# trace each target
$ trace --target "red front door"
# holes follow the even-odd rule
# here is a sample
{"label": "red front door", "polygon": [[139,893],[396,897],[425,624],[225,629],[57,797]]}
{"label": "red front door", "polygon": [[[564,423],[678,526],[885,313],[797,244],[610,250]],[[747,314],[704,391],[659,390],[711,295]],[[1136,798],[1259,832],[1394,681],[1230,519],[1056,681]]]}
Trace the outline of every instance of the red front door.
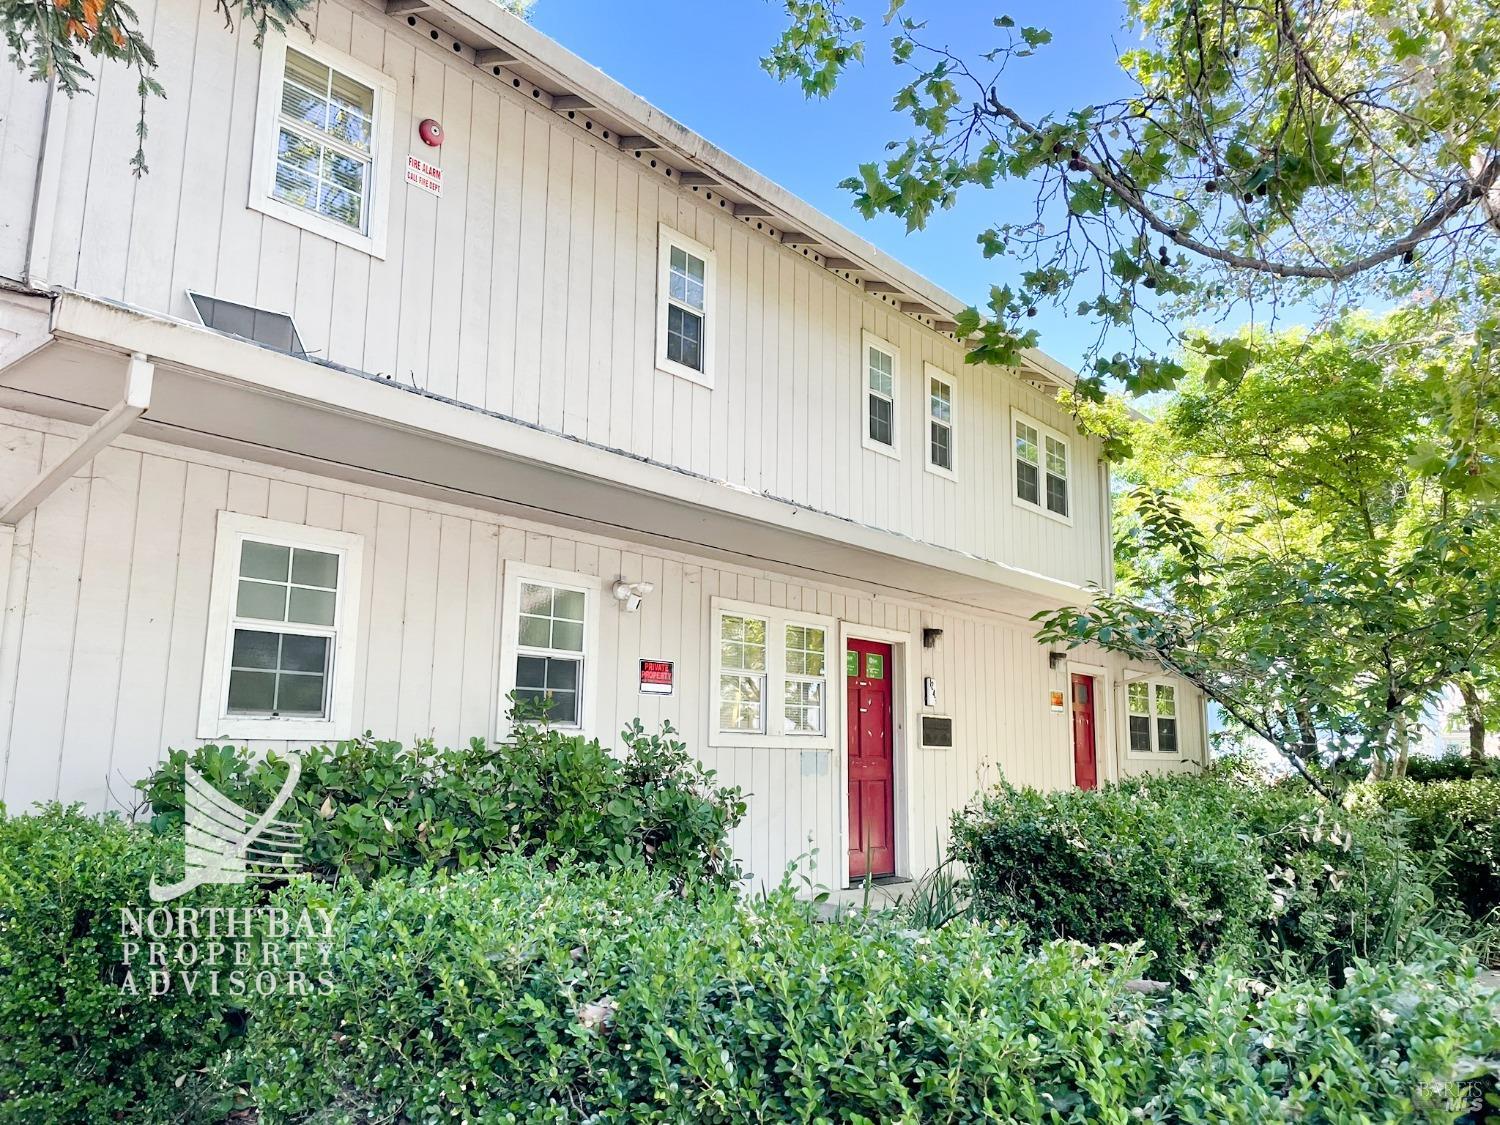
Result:
{"label": "red front door", "polygon": [[892,700],[892,646],[861,640],[850,640],[846,654],[848,714],[849,870],[851,879],[894,874],[894,792]]}
{"label": "red front door", "polygon": [[1096,743],[1095,736],[1095,680],[1093,676],[1074,674],[1071,678],[1071,703],[1073,727],[1073,747],[1075,783],[1080,790],[1091,790],[1097,787]]}

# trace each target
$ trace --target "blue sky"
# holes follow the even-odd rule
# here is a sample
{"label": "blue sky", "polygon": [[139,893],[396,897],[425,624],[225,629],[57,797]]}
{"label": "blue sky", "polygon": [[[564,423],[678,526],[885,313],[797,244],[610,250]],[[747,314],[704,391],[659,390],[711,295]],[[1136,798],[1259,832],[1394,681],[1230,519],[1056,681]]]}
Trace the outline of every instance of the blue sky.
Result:
{"label": "blue sky", "polygon": [[[537,0],[531,16],[537,27],[654,104],[963,299],[982,304],[990,285],[1015,279],[1013,263],[985,261],[973,239],[990,224],[1031,213],[1030,195],[1024,184],[1003,184],[993,192],[972,192],[923,230],[907,236],[903,224],[887,217],[868,222],[855,213],[839,183],[864,161],[879,158],[887,141],[905,136],[904,122],[890,110],[890,97],[905,73],[891,64],[884,27],[871,27],[865,64],[851,71],[831,99],[807,102],[795,85],[782,86],[761,70],[758,61],[783,27],[782,4],[770,0]],[[1013,63],[1006,76],[1008,99],[1024,112],[1040,113],[1118,96],[1127,89],[1113,60],[1134,41],[1120,23],[1123,6],[1118,0],[1018,0],[909,0],[909,14],[928,18],[931,41],[963,45],[970,56],[999,42],[991,21],[1000,13],[1053,32],[1054,40],[1035,57]],[[1076,367],[1094,336],[1090,324],[1044,307],[1036,320],[1043,350]],[[854,0],[858,6],[883,13],[884,0]]]}

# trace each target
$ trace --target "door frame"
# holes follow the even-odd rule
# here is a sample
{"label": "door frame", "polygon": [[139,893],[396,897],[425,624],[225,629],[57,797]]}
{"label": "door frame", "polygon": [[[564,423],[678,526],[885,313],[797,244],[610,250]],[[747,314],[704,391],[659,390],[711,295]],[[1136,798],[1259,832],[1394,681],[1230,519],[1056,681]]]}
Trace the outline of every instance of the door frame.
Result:
{"label": "door frame", "polygon": [[1076,754],[1072,716],[1072,678],[1074,674],[1092,676],[1095,682],[1094,699],[1094,728],[1096,781],[1099,785],[1120,780],[1114,750],[1113,696],[1114,687],[1109,671],[1105,666],[1068,659],[1066,663],[1067,739],[1069,774],[1073,788],[1077,789]]}
{"label": "door frame", "polygon": [[847,841],[849,836],[849,801],[847,775],[848,743],[848,677],[846,673],[846,655],[850,639],[891,645],[891,689],[893,760],[893,822],[895,842],[894,878],[909,878],[908,776],[910,733],[914,728],[915,701],[908,667],[913,635],[907,632],[841,620],[839,624],[838,691],[840,737],[836,741],[834,768],[834,797],[838,803],[835,822],[838,826],[836,874],[839,888],[849,888],[850,882]]}

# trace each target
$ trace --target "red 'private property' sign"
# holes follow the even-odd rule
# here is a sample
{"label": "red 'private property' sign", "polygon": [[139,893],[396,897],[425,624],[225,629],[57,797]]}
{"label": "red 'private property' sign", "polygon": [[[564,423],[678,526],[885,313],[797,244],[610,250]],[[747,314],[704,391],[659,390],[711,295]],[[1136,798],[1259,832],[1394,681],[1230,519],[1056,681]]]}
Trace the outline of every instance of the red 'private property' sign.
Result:
{"label": "red 'private property' sign", "polygon": [[672,661],[643,659],[640,662],[640,694],[671,695],[673,690],[674,665]]}

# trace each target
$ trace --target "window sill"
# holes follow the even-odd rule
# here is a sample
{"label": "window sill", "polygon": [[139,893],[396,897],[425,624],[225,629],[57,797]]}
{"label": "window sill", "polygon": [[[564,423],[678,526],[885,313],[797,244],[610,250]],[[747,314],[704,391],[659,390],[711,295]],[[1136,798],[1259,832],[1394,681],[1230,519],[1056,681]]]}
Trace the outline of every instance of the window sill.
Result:
{"label": "window sill", "polygon": [[352,733],[336,720],[324,719],[292,719],[227,716],[209,724],[199,723],[198,738],[205,741],[240,740],[342,741],[352,737]]}
{"label": "window sill", "polygon": [[929,462],[925,466],[926,472],[932,475],[951,482],[957,483],[958,478],[955,471],[951,469],[947,469]]}
{"label": "window sill", "polygon": [[1175,763],[1189,760],[1180,753],[1167,753],[1155,752],[1147,753],[1127,752],[1126,758],[1131,761],[1164,763],[1169,762]]}
{"label": "window sill", "polygon": [[710,390],[714,389],[715,384],[711,373],[695,369],[663,357],[658,357],[656,365],[657,370],[661,373],[686,380]]}
{"label": "window sill", "polygon": [[250,209],[381,260],[386,258],[385,238],[356,231],[308,210],[288,204],[267,195],[252,196],[248,203]]}
{"label": "window sill", "polygon": [[708,745],[711,749],[746,748],[761,748],[769,750],[812,750],[831,751],[835,746],[831,735],[811,736],[752,734],[737,734],[729,732],[714,732],[709,736]]}
{"label": "window sill", "polygon": [[1052,521],[1072,528],[1073,522],[1071,515],[1060,515],[1043,506],[1026,501],[1013,492],[1012,499],[1014,506],[1021,509],[1044,517]]}
{"label": "window sill", "polygon": [[901,458],[898,450],[892,446],[877,442],[866,435],[862,437],[862,446],[865,450],[879,454],[899,462]]}

